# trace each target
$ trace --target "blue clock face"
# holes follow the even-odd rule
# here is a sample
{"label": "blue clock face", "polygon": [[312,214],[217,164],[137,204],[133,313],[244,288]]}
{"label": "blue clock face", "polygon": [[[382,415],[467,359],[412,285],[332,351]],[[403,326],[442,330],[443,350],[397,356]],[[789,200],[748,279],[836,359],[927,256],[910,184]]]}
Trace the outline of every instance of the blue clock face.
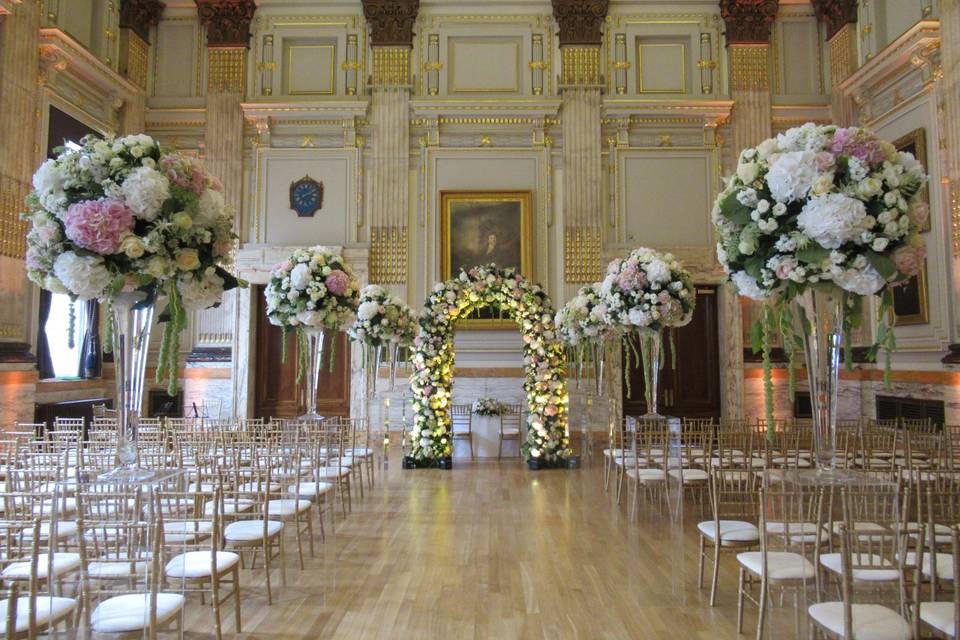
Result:
{"label": "blue clock face", "polygon": [[291,184],[290,193],[290,208],[294,210],[299,217],[309,217],[322,207],[323,191],[323,185],[306,175],[305,177]]}

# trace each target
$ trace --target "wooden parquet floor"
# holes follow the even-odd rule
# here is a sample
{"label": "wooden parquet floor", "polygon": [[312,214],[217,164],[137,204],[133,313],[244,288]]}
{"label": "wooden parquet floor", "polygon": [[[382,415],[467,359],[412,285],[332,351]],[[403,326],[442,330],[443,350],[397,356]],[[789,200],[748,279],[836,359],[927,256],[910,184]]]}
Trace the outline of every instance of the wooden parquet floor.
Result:
{"label": "wooden parquet floor", "polygon": [[[516,461],[457,461],[456,470],[400,470],[396,451],[389,470],[362,501],[355,499],[353,511],[301,571],[297,566],[295,545],[287,544],[287,587],[274,580],[274,604],[268,607],[261,573],[243,571],[243,638],[275,638],[534,639],[589,639],[664,638],[713,640],[736,637],[736,563],[732,554],[723,558],[718,607],[708,607],[708,591],[696,589],[697,507],[690,508],[682,535],[670,526],[668,517],[649,507],[638,520],[630,522],[626,501],[618,507],[603,490],[601,465],[596,463],[579,470],[528,471]],[[209,638],[210,609],[192,601],[187,620],[187,638]],[[755,634],[756,609],[748,605],[744,638]],[[774,607],[773,619],[794,619],[791,606]],[[223,609],[225,638],[233,635],[231,606]],[[766,637],[787,638],[794,634],[780,632]]]}

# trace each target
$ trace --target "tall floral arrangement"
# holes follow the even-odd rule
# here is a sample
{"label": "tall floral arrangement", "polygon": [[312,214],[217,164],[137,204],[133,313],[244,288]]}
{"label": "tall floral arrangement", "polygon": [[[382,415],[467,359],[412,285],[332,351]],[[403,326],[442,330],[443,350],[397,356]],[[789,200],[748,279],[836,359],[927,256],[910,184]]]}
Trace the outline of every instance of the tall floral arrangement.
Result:
{"label": "tall floral arrangement", "polygon": [[785,331],[790,354],[796,342],[788,303],[812,290],[828,293],[843,301],[843,332],[846,341],[863,319],[863,296],[881,295],[876,345],[870,351],[874,356],[881,347],[888,353],[895,347],[892,325],[892,286],[921,272],[927,251],[920,233],[928,217],[928,208],[915,197],[927,179],[923,168],[912,154],[901,152],[863,127],[840,128],[807,123],[740,152],[737,169],[715,202],[713,213],[719,261],[742,295],[769,302],[754,333],[765,356],[768,417],[772,417],[769,366],[769,333],[778,329]]}
{"label": "tall floral arrangement", "polygon": [[580,288],[575,296],[568,301],[566,305],[557,311],[555,318],[558,336],[573,347],[577,347],[586,342],[603,339],[615,329],[610,323],[608,310],[601,292],[599,283],[595,283]]}
{"label": "tall floral arrangement", "polygon": [[141,290],[150,304],[161,294],[168,300],[167,311],[160,316],[167,321],[157,371],[158,381],[166,374],[172,395],[177,383],[179,334],[186,325],[186,310],[203,309],[219,304],[224,291],[242,284],[224,268],[229,264],[234,243],[233,220],[225,205],[222,183],[193,158],[165,148],[149,135],[101,138],[93,135],[84,137],[77,147],[57,149],[58,157],[45,161],[33,176],[33,190],[27,199],[30,228],[27,237],[26,267],[29,279],[46,290],[69,295],[74,300],[102,299],[108,303],[119,293]]}
{"label": "tall floral arrangement", "polygon": [[405,346],[412,344],[417,328],[417,314],[401,300],[379,285],[372,284],[360,289],[356,319],[348,329],[348,334],[353,340],[375,347],[390,344],[398,344]]}
{"label": "tall floral arrangement", "polygon": [[641,247],[633,250],[626,258],[612,261],[608,266],[607,273],[599,288],[609,324],[621,330],[627,331],[640,327],[658,330],[689,324],[695,305],[695,290],[690,275],[671,253],[659,253],[652,249]]}
{"label": "tall floral arrangement", "polygon": [[524,388],[529,408],[527,438],[521,448],[529,458],[556,464],[570,455],[567,430],[567,395],[565,383],[563,345],[557,340],[552,303],[540,286],[529,282],[515,269],[504,269],[492,264],[461,271],[457,277],[434,286],[419,321],[420,331],[415,340],[411,381],[415,416],[411,434],[412,456],[419,460],[433,460],[451,455],[452,443],[449,437],[451,392],[454,361],[453,337],[457,320],[484,306],[495,306],[509,313],[520,327],[523,343],[525,376]]}
{"label": "tall floral arrangement", "polygon": [[[285,349],[287,331],[291,328],[321,328],[336,331],[347,329],[354,322],[359,302],[359,285],[350,267],[339,254],[324,246],[316,246],[297,250],[288,258],[274,267],[264,293],[267,305],[267,315],[270,323],[282,327],[284,332],[283,344]],[[300,348],[301,357],[297,378],[302,377],[305,364],[306,348]],[[330,366],[333,366],[335,351],[330,349]],[[303,341],[303,332],[298,332],[299,339]]]}

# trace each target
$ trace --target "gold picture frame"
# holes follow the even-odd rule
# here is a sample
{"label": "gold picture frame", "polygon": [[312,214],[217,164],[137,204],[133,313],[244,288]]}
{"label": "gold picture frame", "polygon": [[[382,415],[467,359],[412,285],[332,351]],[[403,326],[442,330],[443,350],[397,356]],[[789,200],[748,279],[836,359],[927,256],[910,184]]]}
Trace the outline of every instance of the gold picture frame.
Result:
{"label": "gold picture frame", "polygon": [[894,310],[897,325],[920,325],[929,323],[929,312],[927,264],[925,263],[919,274],[909,279],[906,283],[893,288]]}
{"label": "gold picture frame", "polygon": [[[920,127],[893,141],[894,147],[899,151],[912,153],[915,157],[926,170],[927,166],[927,144],[925,128]],[[925,183],[915,197],[928,206],[930,205],[929,194],[929,190],[927,184]],[[920,230],[922,232],[929,232],[931,229],[930,215]]]}
{"label": "gold picture frame", "polygon": [[[472,191],[441,191],[440,198],[440,261],[441,279],[445,281],[459,273],[460,269],[495,262],[500,266],[517,268],[528,279],[534,279],[533,245],[532,196],[530,191]],[[513,319],[499,317],[494,311],[485,309],[478,312],[475,317],[464,318],[457,325],[464,328],[504,329],[513,327]]]}

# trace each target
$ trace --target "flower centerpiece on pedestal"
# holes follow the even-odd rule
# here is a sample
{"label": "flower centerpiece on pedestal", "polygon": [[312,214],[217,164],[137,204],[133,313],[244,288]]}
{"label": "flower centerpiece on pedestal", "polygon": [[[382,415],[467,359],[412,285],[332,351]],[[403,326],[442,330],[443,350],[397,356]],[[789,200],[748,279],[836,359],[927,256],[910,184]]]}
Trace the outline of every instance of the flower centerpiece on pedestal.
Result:
{"label": "flower centerpiece on pedestal", "polygon": [[175,394],[179,373],[179,336],[186,324],[186,312],[218,305],[224,291],[243,284],[223,268],[229,264],[234,243],[233,218],[224,203],[223,185],[194,158],[163,148],[148,135],[131,135],[119,138],[86,136],[77,147],[57,149],[57,157],[44,162],[33,177],[34,190],[27,199],[30,228],[27,237],[26,267],[29,279],[45,290],[69,295],[73,301],[99,299],[107,304],[111,337],[104,342],[114,350],[117,388],[119,466],[112,474],[129,480],[143,477],[148,473],[136,468],[137,424],[141,407],[147,350],[154,306],[160,296],[169,303],[159,319],[166,322],[157,368],[157,381],[168,378],[170,395]]}
{"label": "flower centerpiece on pedestal", "polygon": [[370,348],[374,349],[373,366],[375,387],[382,359],[382,353],[385,348],[389,357],[389,384],[391,391],[394,387],[400,348],[412,345],[417,327],[417,314],[401,300],[379,285],[371,284],[361,289],[355,321],[347,330],[350,337],[364,346],[365,360]]}
{"label": "flower centerpiece on pedestal", "polygon": [[485,417],[491,417],[503,415],[505,411],[505,406],[499,401],[490,397],[483,397],[477,399],[472,406],[472,412],[477,415]]}
{"label": "flower centerpiece on pedestal", "polygon": [[593,367],[597,395],[602,395],[602,386],[606,341],[617,330],[610,324],[608,311],[598,282],[580,288],[575,296],[556,313],[555,320],[558,336],[567,346],[577,372],[578,386],[585,364],[589,361]]}
{"label": "flower centerpiece on pedestal", "polygon": [[[662,332],[668,328],[684,326],[691,321],[695,305],[695,289],[690,275],[673,255],[642,247],[633,250],[627,258],[615,260],[609,264],[606,278],[599,284],[609,323],[624,333],[629,349],[625,353],[628,357],[632,353],[643,366],[647,415],[656,417],[659,370],[662,366]],[[639,342],[639,358],[636,346],[633,341]]]}
{"label": "flower centerpiece on pedestal", "polygon": [[316,391],[322,364],[326,330],[332,332],[328,369],[333,370],[336,344],[335,332],[346,329],[354,321],[359,301],[359,286],[352,270],[339,254],[323,246],[296,250],[287,260],[275,265],[265,291],[268,321],[283,328],[284,358],[286,349],[286,334],[290,328],[296,328],[298,339],[298,385],[305,376],[308,410],[302,418],[310,420],[320,419],[316,409]]}
{"label": "flower centerpiece on pedestal", "polygon": [[808,123],[741,151],[736,172],[715,202],[713,217],[718,239],[717,256],[741,294],[766,303],[755,334],[764,354],[768,426],[772,428],[772,388],[769,358],[769,334],[778,329],[785,333],[786,351],[791,355],[798,346],[805,352],[814,416],[818,463],[821,469],[833,469],[835,445],[835,410],[840,351],[843,344],[848,364],[851,356],[850,335],[862,322],[865,296],[881,295],[876,342],[869,352],[873,357],[881,347],[889,353],[895,346],[892,324],[892,286],[920,273],[927,252],[920,232],[928,216],[927,206],[914,199],[927,178],[918,160],[860,127],[842,128]]}

